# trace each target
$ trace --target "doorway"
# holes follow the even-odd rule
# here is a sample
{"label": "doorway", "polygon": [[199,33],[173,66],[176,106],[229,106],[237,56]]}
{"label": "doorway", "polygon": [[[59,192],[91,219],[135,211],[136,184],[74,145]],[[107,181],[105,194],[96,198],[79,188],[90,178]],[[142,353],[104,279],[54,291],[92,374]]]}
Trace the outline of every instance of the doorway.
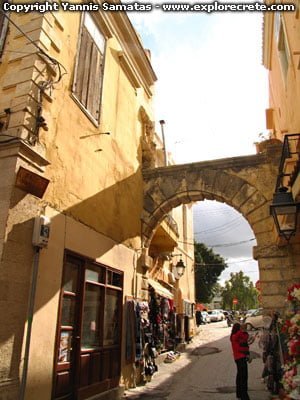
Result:
{"label": "doorway", "polygon": [[122,304],[123,290],[123,273],[119,271],[85,258],[66,252],[64,263],[58,322],[54,370],[53,399],[58,400],[80,400],[113,388],[118,386],[120,377],[121,341]]}

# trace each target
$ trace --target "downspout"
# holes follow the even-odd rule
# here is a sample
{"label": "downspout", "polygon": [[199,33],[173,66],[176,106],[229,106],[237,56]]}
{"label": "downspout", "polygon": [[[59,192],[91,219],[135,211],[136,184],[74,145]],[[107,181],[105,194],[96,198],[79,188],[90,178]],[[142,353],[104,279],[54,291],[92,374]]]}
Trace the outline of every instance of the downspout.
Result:
{"label": "downspout", "polygon": [[28,368],[30,348],[32,325],[34,311],[34,307],[36,290],[37,284],[38,271],[40,248],[36,246],[33,261],[32,279],[31,283],[29,303],[28,307],[27,322],[26,342],[25,343],[24,358],[22,374],[20,389],[19,400],[24,400],[25,396],[25,392],[27,380]]}

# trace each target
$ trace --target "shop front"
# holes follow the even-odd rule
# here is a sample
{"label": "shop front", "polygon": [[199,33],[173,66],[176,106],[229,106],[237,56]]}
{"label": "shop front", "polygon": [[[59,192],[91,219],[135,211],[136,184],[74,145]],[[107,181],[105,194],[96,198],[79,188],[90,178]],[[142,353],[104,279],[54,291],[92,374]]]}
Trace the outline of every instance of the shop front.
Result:
{"label": "shop front", "polygon": [[[176,352],[179,344],[190,341],[194,334],[193,313],[193,303],[188,300],[182,300],[180,289],[173,288],[169,285],[170,289],[154,279],[147,278],[149,296],[148,300],[136,299],[126,296],[126,315],[125,319],[126,323],[125,329],[126,333],[125,346],[125,362],[128,364],[134,364],[134,371],[135,377],[133,386],[139,383],[149,381],[153,373],[157,370],[156,359],[159,355],[163,355]],[[179,292],[180,304],[177,311],[176,306],[178,299]]]}
{"label": "shop front", "polygon": [[118,386],[120,377],[121,363],[120,357],[121,353],[121,332],[123,285],[123,273],[104,265],[95,262],[72,253],[66,252],[64,261],[62,287],[61,291],[57,333],[55,357],[53,391],[52,398],[70,400],[87,398],[95,394],[103,392]]}

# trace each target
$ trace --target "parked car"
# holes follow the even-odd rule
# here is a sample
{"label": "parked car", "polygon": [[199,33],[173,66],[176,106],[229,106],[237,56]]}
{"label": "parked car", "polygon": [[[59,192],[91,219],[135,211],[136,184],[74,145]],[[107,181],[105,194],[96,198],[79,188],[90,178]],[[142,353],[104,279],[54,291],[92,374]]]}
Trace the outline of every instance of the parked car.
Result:
{"label": "parked car", "polygon": [[209,323],[211,322],[210,315],[209,316],[208,312],[204,311],[200,312],[202,313],[202,317],[205,322],[205,323]]}
{"label": "parked car", "polygon": [[250,316],[255,312],[258,310],[256,309],[249,309],[246,313],[245,318],[246,316],[246,318]]}
{"label": "parked car", "polygon": [[226,318],[224,311],[225,310],[219,309],[215,309],[215,311],[219,311],[221,314],[222,320],[225,320]]}
{"label": "parked car", "polygon": [[246,325],[246,329],[249,330],[255,329],[268,328],[269,327],[272,320],[271,316],[267,316],[263,315],[263,310],[264,309],[260,308],[256,310],[250,315],[251,316],[246,317],[244,322]]}
{"label": "parked car", "polygon": [[212,311],[208,311],[208,315],[210,316],[210,320],[211,322],[215,322],[222,321],[224,317],[224,315],[218,310],[210,310]]}

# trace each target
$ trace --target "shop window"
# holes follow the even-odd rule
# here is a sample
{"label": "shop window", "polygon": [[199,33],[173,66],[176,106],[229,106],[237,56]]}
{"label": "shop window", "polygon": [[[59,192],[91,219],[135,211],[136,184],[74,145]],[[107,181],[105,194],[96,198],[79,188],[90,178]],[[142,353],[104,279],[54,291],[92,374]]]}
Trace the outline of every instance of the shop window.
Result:
{"label": "shop window", "polygon": [[87,265],[86,272],[86,281],[88,281],[100,283],[105,283],[106,268],[90,263]]}
{"label": "shop window", "polygon": [[192,303],[185,301],[184,302],[184,314],[189,317],[193,317],[194,315],[194,308]]}
{"label": "shop window", "polygon": [[73,94],[87,113],[94,121],[99,122],[100,110],[101,94],[103,74],[105,43],[105,39],[95,21],[88,13],[85,13],[83,17],[83,21],[81,29],[78,54],[76,63],[73,86],[72,90]]}
{"label": "shop window", "polygon": [[104,346],[115,345],[119,342],[119,336],[120,328],[119,330],[120,320],[120,292],[112,289],[107,289],[106,293],[106,297],[104,313],[104,321],[103,325],[104,333],[103,344]]}
{"label": "shop window", "polygon": [[182,207],[183,228],[183,246],[185,251],[187,251],[188,247],[188,238],[187,234],[188,230],[187,211],[187,207],[188,206],[184,205]]}
{"label": "shop window", "polygon": [[81,347],[83,349],[96,349],[100,347],[101,339],[100,333],[101,331],[101,306],[104,301],[104,289],[90,283],[86,283],[85,288],[85,293],[83,311],[82,324]]}

